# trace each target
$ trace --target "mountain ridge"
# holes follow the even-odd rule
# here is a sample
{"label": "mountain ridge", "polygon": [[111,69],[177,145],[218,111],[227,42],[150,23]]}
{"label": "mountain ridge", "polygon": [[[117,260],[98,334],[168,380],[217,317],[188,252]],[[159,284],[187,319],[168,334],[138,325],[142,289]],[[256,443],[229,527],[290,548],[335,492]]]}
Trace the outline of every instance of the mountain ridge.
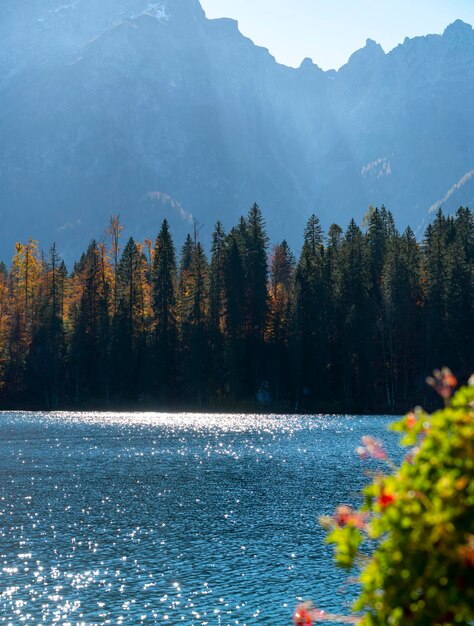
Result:
{"label": "mountain ridge", "polygon": [[[70,256],[90,238],[100,236],[110,213],[120,212],[128,232],[138,238],[158,228],[160,219],[168,217],[180,238],[189,230],[189,215],[205,224],[204,237],[208,237],[217,217],[228,224],[256,200],[264,208],[273,240],[285,236],[293,243],[299,242],[306,217],[316,211],[325,225],[334,220],[344,225],[352,215],[360,220],[370,204],[386,204],[402,223],[420,223],[428,210],[474,167],[474,135],[469,112],[474,104],[474,35],[471,26],[457,20],[441,34],[409,39],[387,53],[371,39],[337,71],[324,71],[307,58],[295,69],[276,62],[270,52],[241,34],[234,19],[207,20],[198,0],[169,0],[161,2],[104,0],[99,8],[90,0],[77,0],[67,6],[48,0],[51,24],[47,43],[40,26],[38,43],[14,51],[20,64],[12,68],[4,51],[0,53],[0,246],[12,248],[14,241],[31,235],[49,243],[55,238],[65,254]],[[448,198],[447,209],[472,199],[470,179]],[[34,33],[38,12],[29,20],[19,10],[9,27],[13,34],[21,21]],[[98,35],[88,37],[104,23],[110,26]],[[39,49],[36,58],[28,62],[31,46]],[[14,3],[5,0],[4,17]],[[77,24],[74,41],[66,40]],[[28,2],[36,11],[42,3]]]}

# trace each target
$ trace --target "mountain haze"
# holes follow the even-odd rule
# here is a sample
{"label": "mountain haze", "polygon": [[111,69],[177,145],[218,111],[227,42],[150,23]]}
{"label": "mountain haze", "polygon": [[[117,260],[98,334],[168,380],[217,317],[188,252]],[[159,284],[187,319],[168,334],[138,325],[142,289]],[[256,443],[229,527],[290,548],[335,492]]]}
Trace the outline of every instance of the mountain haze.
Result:
{"label": "mountain haze", "polygon": [[384,204],[393,211],[399,224],[421,225],[429,210],[441,203],[449,209],[474,202],[474,35],[472,27],[458,20],[442,34],[408,39],[387,55],[372,39],[338,71],[323,71],[307,58],[298,69],[285,67],[239,32],[236,22],[229,19],[207,20],[198,0],[74,0],[3,0],[0,11],[0,256],[8,260],[15,241],[32,235],[46,245],[56,240],[66,257],[75,254],[92,236],[100,237],[111,213],[120,213],[127,232],[139,238],[156,234],[161,219],[167,217],[179,237],[192,228],[194,218],[204,225],[203,236],[206,240],[217,217],[229,225],[256,200],[263,207],[272,238],[299,242],[306,217],[315,211],[326,226],[335,220],[344,226],[350,217],[362,218],[369,204]]}

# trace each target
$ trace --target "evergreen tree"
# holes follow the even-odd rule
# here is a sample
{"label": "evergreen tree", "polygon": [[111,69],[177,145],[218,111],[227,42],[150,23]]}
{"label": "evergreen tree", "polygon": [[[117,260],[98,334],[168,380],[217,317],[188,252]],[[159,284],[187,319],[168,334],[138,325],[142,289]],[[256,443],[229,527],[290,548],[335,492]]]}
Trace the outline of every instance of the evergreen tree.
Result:
{"label": "evergreen tree", "polygon": [[474,351],[474,331],[472,322],[474,317],[474,219],[470,210],[461,207],[457,212],[453,223],[454,231],[448,248],[446,264],[446,348],[445,358],[455,370],[467,376],[472,364],[472,355]]}
{"label": "evergreen tree", "polygon": [[115,320],[116,328],[116,343],[114,347],[114,362],[116,366],[116,383],[117,389],[126,400],[136,400],[139,395],[144,392],[144,382],[146,378],[146,343],[145,332],[147,327],[146,294],[146,276],[148,267],[147,260],[133,239],[130,238],[119,261],[116,274],[117,296],[117,312]]}
{"label": "evergreen tree", "polygon": [[291,350],[293,346],[294,332],[294,314],[295,304],[294,279],[296,263],[293,255],[285,239],[281,244],[275,246],[271,259],[269,294],[269,310],[267,328],[267,342],[269,346],[269,366],[271,386],[276,401],[288,400],[291,396],[295,382],[292,378],[292,355]]}
{"label": "evergreen tree", "polygon": [[94,240],[75,268],[72,277],[75,284],[75,288],[72,294],[73,301],[70,305],[72,318],[73,334],[71,341],[70,354],[72,369],[71,373],[75,402],[80,404],[91,399],[96,401],[105,399],[103,383],[104,377],[104,371],[108,366],[108,354],[109,346],[105,343],[109,336],[108,329],[108,316],[110,296],[110,284],[104,274],[101,248]]}
{"label": "evergreen tree", "polygon": [[234,228],[229,235],[227,243],[226,265],[225,270],[225,318],[226,340],[226,353],[228,384],[228,389],[231,400],[235,402],[242,397],[244,374],[244,354],[243,343],[245,336],[244,330],[246,307],[245,295],[246,289],[245,270],[239,242],[240,233]]}
{"label": "evergreen tree", "polygon": [[341,250],[341,300],[343,332],[343,369],[342,392],[345,405],[349,410],[362,410],[369,395],[367,374],[370,370],[370,348],[373,329],[371,323],[370,315],[368,258],[366,243],[362,231],[352,219],[343,239]]}
{"label": "evergreen tree", "polygon": [[[328,357],[329,365],[327,389],[328,398],[340,398],[343,383],[344,359],[344,335],[343,331],[345,315],[343,308],[343,277],[344,271],[342,254],[343,234],[341,227],[333,223],[328,230],[328,241],[326,251],[324,269],[324,287],[326,295],[326,308],[325,331],[328,344]],[[337,408],[342,411],[342,406]]]}
{"label": "evergreen tree", "polygon": [[155,353],[156,387],[159,397],[163,400],[169,400],[175,396],[176,390],[176,363],[177,341],[176,312],[176,259],[175,250],[168,223],[165,218],[156,240],[154,253],[152,273],[152,291],[153,309],[155,320]]}
{"label": "evergreen tree", "polygon": [[268,275],[267,258],[268,238],[265,231],[265,223],[260,209],[257,204],[253,204],[248,214],[244,231],[242,223],[239,233],[243,241],[244,255],[244,263],[246,290],[246,364],[245,371],[246,375],[245,385],[246,391],[250,396],[258,390],[262,380],[264,361],[264,334],[268,309],[267,292],[267,283]]}
{"label": "evergreen tree", "polygon": [[426,300],[425,327],[426,331],[424,351],[425,356],[424,371],[431,371],[441,363],[446,350],[446,320],[447,316],[446,303],[448,276],[448,246],[451,228],[448,221],[440,208],[433,223],[427,226],[423,245]]}
{"label": "evergreen tree", "polygon": [[191,268],[195,247],[195,243],[189,233],[182,248],[179,274],[178,301],[179,322],[182,331],[184,330],[192,307],[192,285]]}
{"label": "evergreen tree", "polygon": [[368,219],[367,242],[369,277],[368,287],[370,300],[370,318],[368,322],[371,327],[369,336],[365,339],[373,344],[369,348],[372,358],[373,372],[380,374],[376,384],[378,390],[384,389],[387,403],[392,406],[395,398],[389,388],[393,375],[393,366],[390,362],[392,358],[391,354],[393,346],[393,316],[387,300],[383,301],[383,276],[384,268],[387,258],[391,260],[396,273],[397,243],[397,237],[390,212],[383,207],[381,209],[375,208],[371,211]]}
{"label": "evergreen tree", "polygon": [[224,346],[225,320],[226,246],[226,237],[222,224],[218,221],[212,236],[211,257],[209,276],[209,318],[210,384],[211,390],[215,397],[222,398],[225,391],[225,369]]}
{"label": "evergreen tree", "polygon": [[322,228],[317,217],[312,214],[306,225],[302,250],[296,273],[296,300],[299,362],[298,375],[299,400],[310,395],[314,399],[320,399],[327,384],[326,367],[328,356],[328,343],[326,329],[327,312],[326,307],[327,302],[324,275],[324,244]]}
{"label": "evergreen tree", "polygon": [[398,368],[402,386],[400,390],[399,399],[404,408],[409,406],[409,398],[421,397],[425,382],[426,373],[423,368],[422,354],[423,344],[422,336],[424,311],[425,304],[422,284],[421,261],[421,250],[414,233],[408,226],[401,239],[401,265],[398,276],[398,293],[394,300],[396,305],[395,316],[398,329],[396,340],[400,357]]}
{"label": "evergreen tree", "polygon": [[185,350],[183,354],[183,361],[185,392],[189,399],[201,406],[209,394],[209,354],[208,333],[209,297],[208,264],[202,245],[198,242],[194,247],[189,268],[189,307],[185,319],[183,320],[184,326],[183,341]]}

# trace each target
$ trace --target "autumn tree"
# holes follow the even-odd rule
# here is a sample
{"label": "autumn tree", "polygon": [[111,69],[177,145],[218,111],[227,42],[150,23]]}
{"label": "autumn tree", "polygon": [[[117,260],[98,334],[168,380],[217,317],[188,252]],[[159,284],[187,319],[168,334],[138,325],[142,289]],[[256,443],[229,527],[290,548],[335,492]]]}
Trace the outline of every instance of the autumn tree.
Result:
{"label": "autumn tree", "polygon": [[41,398],[46,408],[53,409],[59,409],[64,391],[65,380],[64,375],[66,363],[66,351],[62,304],[64,296],[64,264],[57,253],[56,244],[52,245],[48,259],[44,259],[42,277],[39,285],[36,316],[37,320],[28,354],[26,378],[27,393],[32,398]]}
{"label": "autumn tree", "polygon": [[8,355],[5,378],[12,394],[15,395],[22,391],[24,384],[24,378],[26,362],[34,331],[37,314],[37,298],[39,290],[39,283],[42,271],[42,264],[38,249],[38,244],[34,239],[29,239],[26,245],[16,243],[16,253],[13,258],[9,280],[9,302]]}

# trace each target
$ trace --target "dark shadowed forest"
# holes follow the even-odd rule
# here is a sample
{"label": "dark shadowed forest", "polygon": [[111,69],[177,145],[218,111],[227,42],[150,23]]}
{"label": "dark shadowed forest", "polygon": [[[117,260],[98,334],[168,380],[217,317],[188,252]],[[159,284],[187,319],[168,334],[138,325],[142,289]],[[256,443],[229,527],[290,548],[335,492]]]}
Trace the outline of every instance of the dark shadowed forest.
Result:
{"label": "dark shadowed forest", "polygon": [[216,223],[209,257],[199,240],[197,227],[178,254],[166,219],[155,239],[139,243],[125,237],[119,218],[113,215],[101,243],[94,241],[69,271],[53,246],[47,254],[40,253],[36,240],[18,244],[10,268],[0,263],[0,399],[2,408],[67,409],[113,408],[134,409],[253,410],[262,406],[266,411],[401,412],[414,403],[431,403],[423,379],[433,368],[448,365],[462,378],[470,374],[474,344],[474,219],[467,207],[447,218],[440,210],[419,242],[410,227],[400,234],[388,209],[370,209],[361,227],[352,220],[346,230],[334,224],[324,233],[316,216],[308,220],[300,253],[296,256],[285,241],[270,246],[261,212],[256,204],[228,233]]}

